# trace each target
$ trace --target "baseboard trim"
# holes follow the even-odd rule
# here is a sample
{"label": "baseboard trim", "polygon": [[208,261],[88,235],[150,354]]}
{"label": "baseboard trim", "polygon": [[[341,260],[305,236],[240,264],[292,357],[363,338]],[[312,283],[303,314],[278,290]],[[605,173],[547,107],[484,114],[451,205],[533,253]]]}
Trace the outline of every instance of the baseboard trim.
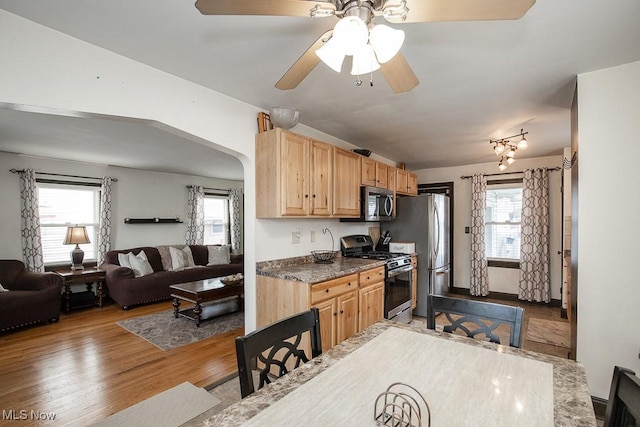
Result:
{"label": "baseboard trim", "polygon": [[[504,293],[500,292],[490,292],[488,297],[502,300],[511,301],[518,301],[522,303],[539,304],[543,303],[532,302],[519,300],[517,294]],[[451,287],[450,292],[454,294],[466,295],[470,296],[470,290],[467,288]],[[561,300],[556,299],[552,299],[549,305],[553,307],[562,307]]]}
{"label": "baseboard trim", "polygon": [[600,398],[592,396],[592,402],[594,409],[595,414],[597,419],[605,420],[604,419],[606,411],[606,408],[608,401],[605,399]]}

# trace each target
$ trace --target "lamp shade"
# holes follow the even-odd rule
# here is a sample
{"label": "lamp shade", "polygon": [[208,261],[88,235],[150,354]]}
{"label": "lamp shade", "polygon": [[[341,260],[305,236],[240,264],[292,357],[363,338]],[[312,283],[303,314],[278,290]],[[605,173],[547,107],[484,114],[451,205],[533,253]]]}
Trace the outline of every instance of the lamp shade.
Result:
{"label": "lamp shade", "polygon": [[356,16],[347,16],[338,21],[335,26],[333,32],[333,39],[342,47],[344,55],[354,55],[363,46],[367,44],[369,35],[367,26],[362,19]]}
{"label": "lamp shade", "polygon": [[343,50],[338,41],[336,41],[335,37],[333,37],[321,47],[315,51],[316,54],[325,64],[338,73],[341,72],[342,65],[345,55]]}
{"label": "lamp shade", "polygon": [[67,245],[70,244],[84,244],[91,243],[87,231],[86,226],[72,226],[67,228],[67,232],[63,244]]}
{"label": "lamp shade", "polygon": [[379,69],[380,65],[376,59],[372,45],[366,44],[357,52],[353,56],[353,60],[351,74],[354,75],[360,75],[373,72]]}
{"label": "lamp shade", "polygon": [[405,37],[404,31],[392,28],[386,25],[376,25],[370,32],[370,41],[379,63],[385,63],[392,59],[399,51],[404,41]]}

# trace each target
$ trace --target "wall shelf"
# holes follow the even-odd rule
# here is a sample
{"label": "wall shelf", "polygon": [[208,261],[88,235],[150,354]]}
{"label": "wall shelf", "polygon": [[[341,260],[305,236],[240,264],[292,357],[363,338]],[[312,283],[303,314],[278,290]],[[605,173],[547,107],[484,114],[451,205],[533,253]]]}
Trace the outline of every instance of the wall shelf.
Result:
{"label": "wall shelf", "polygon": [[184,223],[178,218],[160,218],[157,217],[153,218],[125,218],[124,221],[125,224],[169,224]]}

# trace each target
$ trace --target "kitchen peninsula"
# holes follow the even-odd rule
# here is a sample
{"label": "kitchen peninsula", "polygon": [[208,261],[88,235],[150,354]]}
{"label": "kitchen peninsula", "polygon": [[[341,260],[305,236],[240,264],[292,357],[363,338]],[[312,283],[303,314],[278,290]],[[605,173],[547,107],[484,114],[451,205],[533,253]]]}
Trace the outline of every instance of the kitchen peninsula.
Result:
{"label": "kitchen peninsula", "polygon": [[319,308],[323,352],[327,350],[384,317],[384,261],[342,257],[339,253],[331,263],[325,264],[315,263],[312,256],[288,258],[257,263],[256,278],[257,308],[257,326],[261,327],[286,317],[315,307]]}
{"label": "kitchen peninsula", "polygon": [[[490,419],[492,425],[577,426],[596,427],[596,422],[583,366],[575,361],[398,323],[382,320],[304,365],[214,416],[186,423],[185,426],[207,426],[228,427],[249,424],[270,425],[261,423],[283,414],[289,416],[294,409],[312,425],[329,425],[323,421],[331,419],[370,419],[373,426],[373,412],[376,395],[393,381],[404,381],[418,388],[428,401],[432,412],[432,425],[489,425],[483,421]],[[422,355],[432,363],[390,363],[397,357],[402,357],[406,350],[405,346],[389,346],[387,340],[389,336],[404,340],[407,345],[417,346],[421,351],[413,355]],[[486,369],[473,371],[471,365],[464,369],[459,369],[459,364],[450,362],[449,358],[436,357],[443,351],[452,358],[473,356],[473,360]],[[474,398],[462,399],[470,393],[474,393]],[[375,349],[376,359],[368,357]],[[387,367],[383,370],[378,369],[380,362]],[[338,394],[344,389],[348,396]],[[469,388],[469,381],[474,381],[474,386]],[[321,392],[328,387],[331,391],[327,393]],[[361,364],[363,356],[368,362]],[[342,385],[336,388],[335,381]]]}

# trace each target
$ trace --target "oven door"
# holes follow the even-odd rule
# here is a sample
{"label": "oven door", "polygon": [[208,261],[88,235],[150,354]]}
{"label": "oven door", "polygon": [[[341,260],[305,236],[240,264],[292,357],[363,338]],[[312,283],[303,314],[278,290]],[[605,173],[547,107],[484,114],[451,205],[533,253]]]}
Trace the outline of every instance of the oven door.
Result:
{"label": "oven door", "polygon": [[411,308],[412,274],[413,266],[409,265],[393,270],[387,272],[387,277],[385,281],[385,318],[405,323],[409,323],[411,320],[412,312]]}

